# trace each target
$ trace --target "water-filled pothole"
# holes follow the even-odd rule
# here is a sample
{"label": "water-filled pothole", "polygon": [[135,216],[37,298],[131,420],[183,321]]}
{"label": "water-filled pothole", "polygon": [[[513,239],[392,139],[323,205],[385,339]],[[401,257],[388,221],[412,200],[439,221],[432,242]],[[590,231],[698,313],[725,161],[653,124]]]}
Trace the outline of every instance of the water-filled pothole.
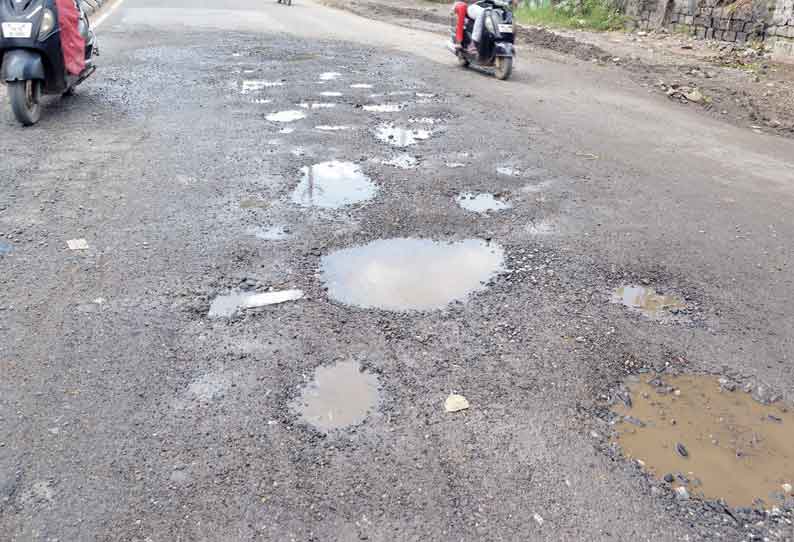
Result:
{"label": "water-filled pothole", "polygon": [[342,92],[334,91],[326,91],[319,93],[322,95],[320,96],[329,97],[340,97],[343,95]]}
{"label": "water-filled pothole", "polygon": [[391,158],[383,160],[382,164],[394,167],[401,169],[412,169],[418,165],[418,161],[415,157],[405,153],[397,155]]}
{"label": "water-filled pothole", "polygon": [[306,113],[302,111],[296,110],[286,110],[272,113],[266,116],[266,120],[273,122],[285,123],[292,122],[306,118]]}
{"label": "water-filled pothole", "polygon": [[618,288],[613,292],[611,302],[621,304],[633,310],[638,311],[651,318],[660,318],[670,314],[675,314],[686,308],[684,302],[680,299],[674,296],[657,293],[653,288],[644,286],[627,285]]}
{"label": "water-filled pothole", "polygon": [[12,245],[9,244],[4,242],[0,242],[0,256],[3,256],[11,253],[13,249]]}
{"label": "water-filled pothole", "polygon": [[288,238],[290,234],[289,230],[285,226],[279,225],[267,227],[255,227],[249,228],[248,233],[259,239],[271,241],[282,240]]}
{"label": "water-filled pothole", "polygon": [[427,310],[440,309],[453,302],[466,300],[470,294],[483,290],[484,284],[503,269],[504,251],[499,245],[476,239],[471,239],[455,242],[443,242],[426,239],[396,238],[375,241],[365,245],[343,249],[323,257],[321,267],[322,279],[331,298],[346,304],[367,308],[377,308],[396,311]]}
{"label": "water-filled pothole", "polygon": [[325,72],[320,75],[319,78],[322,81],[332,81],[338,79],[343,74],[336,72]]}
{"label": "water-filled pothole", "polygon": [[498,211],[508,209],[511,207],[510,203],[498,198],[492,194],[486,193],[475,194],[471,193],[462,193],[456,199],[457,203],[464,209],[477,213],[484,214],[493,211]]}
{"label": "water-filled pothole", "polygon": [[279,87],[284,85],[284,82],[280,81],[249,80],[243,80],[241,83],[241,94],[247,94],[261,91],[266,88]]}
{"label": "water-filled pothole", "polygon": [[376,128],[375,134],[377,139],[396,147],[405,147],[414,145],[421,140],[428,140],[431,136],[431,131],[423,129],[409,129],[400,127],[390,124],[382,124]]}
{"label": "water-filled pothole", "polygon": [[521,171],[518,169],[510,166],[497,167],[497,173],[501,175],[507,176],[516,177],[521,175]]}
{"label": "water-filled pothole", "polygon": [[398,112],[402,110],[404,106],[401,104],[387,104],[367,105],[363,106],[364,111],[378,113],[383,113]]}
{"label": "water-filled pothole", "polygon": [[328,208],[334,209],[372,199],[377,192],[377,187],[370,178],[365,175],[357,164],[351,162],[335,161],[329,161],[302,168],[302,179],[292,194],[292,201],[302,206]]}
{"label": "water-filled pothole", "polygon": [[347,361],[328,366],[320,367],[315,371],[314,379],[303,391],[300,397],[292,403],[292,408],[299,413],[303,420],[320,430],[327,432],[333,430],[360,424],[372,410],[376,409],[379,399],[377,376],[363,370],[357,361]]}
{"label": "water-filled pothole", "polygon": [[355,89],[372,89],[374,85],[363,83],[359,83],[357,84],[352,84],[351,83],[350,88]]}
{"label": "water-filled pothole", "polygon": [[283,291],[266,292],[262,293],[234,291],[228,294],[217,296],[211,303],[208,314],[209,318],[231,318],[239,311],[245,309],[253,309],[297,300],[302,298],[304,294],[302,290],[285,290]]}
{"label": "water-filled pothole", "polygon": [[299,107],[306,109],[328,109],[336,107],[336,104],[332,103],[314,102],[311,103],[305,102],[299,104]]}
{"label": "water-filled pothole", "polygon": [[794,482],[794,415],[780,405],[762,405],[748,393],[736,390],[735,384],[709,376],[677,376],[637,381],[629,384],[630,400],[614,408],[623,417],[617,428],[616,440],[626,456],[642,461],[646,469],[679,489],[679,495],[696,495],[713,500],[722,499],[733,507],[772,506],[781,504]]}

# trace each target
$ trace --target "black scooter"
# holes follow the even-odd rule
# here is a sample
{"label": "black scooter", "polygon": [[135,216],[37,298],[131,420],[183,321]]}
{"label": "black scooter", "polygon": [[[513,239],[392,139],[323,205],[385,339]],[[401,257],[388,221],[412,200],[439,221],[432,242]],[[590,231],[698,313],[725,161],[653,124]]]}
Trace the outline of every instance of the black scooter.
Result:
{"label": "black scooter", "polygon": [[[514,29],[512,7],[509,2],[502,0],[481,0],[475,4],[485,9],[482,37],[476,52],[470,52],[469,47],[472,42],[475,21],[468,16],[466,3],[458,2],[453,6],[451,25],[451,40],[449,46],[450,50],[456,55],[459,65],[466,67],[472,64],[494,69],[495,76],[502,81],[508,79],[512,73],[515,54],[514,43]],[[461,18],[465,23],[460,24]]]}
{"label": "black scooter", "polygon": [[77,76],[67,74],[62,51],[56,4],[54,0],[0,0],[0,79],[7,84],[10,103],[16,119],[25,126],[31,126],[40,120],[41,110],[40,99],[42,94],[69,94],[96,70],[92,57],[97,54],[96,41],[85,13],[80,9],[79,32],[85,40],[85,69]]}

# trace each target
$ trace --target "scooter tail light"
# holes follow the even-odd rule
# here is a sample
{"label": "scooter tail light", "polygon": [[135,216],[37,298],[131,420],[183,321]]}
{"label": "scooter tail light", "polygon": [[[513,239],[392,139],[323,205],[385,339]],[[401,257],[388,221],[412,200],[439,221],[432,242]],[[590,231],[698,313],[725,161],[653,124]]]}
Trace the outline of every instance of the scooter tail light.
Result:
{"label": "scooter tail light", "polygon": [[55,16],[53,12],[48,9],[44,9],[42,15],[41,19],[41,23],[39,33],[39,39],[42,40],[48,36],[53,30],[55,26]]}

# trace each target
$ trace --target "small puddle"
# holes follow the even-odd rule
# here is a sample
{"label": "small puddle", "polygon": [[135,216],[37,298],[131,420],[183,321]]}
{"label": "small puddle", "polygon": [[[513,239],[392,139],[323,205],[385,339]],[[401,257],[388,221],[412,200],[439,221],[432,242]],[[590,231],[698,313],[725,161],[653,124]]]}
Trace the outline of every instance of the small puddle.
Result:
{"label": "small puddle", "polygon": [[458,162],[448,162],[444,165],[449,168],[454,169],[462,168],[466,167],[466,164]]}
{"label": "small puddle", "polygon": [[289,230],[285,226],[279,225],[266,227],[253,227],[248,229],[248,233],[259,239],[271,241],[282,240],[288,238],[290,234]]}
{"label": "small puddle", "polygon": [[332,81],[338,79],[343,74],[336,72],[325,72],[320,75],[319,79],[322,81]]}
{"label": "small puddle", "polygon": [[626,456],[643,461],[647,470],[677,487],[685,487],[688,494],[715,500],[722,499],[732,507],[775,506],[780,505],[794,480],[794,415],[778,405],[766,406],[754,400],[750,394],[740,391],[727,391],[714,376],[680,376],[659,378],[629,384],[631,408],[622,403],[614,410],[625,418],[618,424],[616,441],[622,448]]}
{"label": "small puddle", "polygon": [[666,314],[673,314],[686,308],[685,302],[676,297],[657,293],[654,289],[649,287],[628,285],[617,288],[612,295],[611,301],[641,312],[647,316],[653,318],[658,318],[662,317]]}
{"label": "small puddle", "polygon": [[261,91],[266,88],[279,87],[284,85],[284,82],[278,81],[250,80],[243,80],[241,83],[241,94],[247,94]]}
{"label": "small puddle", "polygon": [[285,134],[286,135],[291,134],[295,132],[295,128],[291,127],[286,127],[279,130],[280,135],[281,134]]}
{"label": "small puddle", "polygon": [[431,93],[416,92],[416,96],[420,98],[429,99],[435,98],[436,95]]}
{"label": "small puddle", "polygon": [[388,113],[391,112],[398,112],[402,110],[404,106],[401,104],[378,104],[376,105],[367,105],[363,106],[363,109],[368,112]]}
{"label": "small puddle", "polygon": [[327,109],[336,107],[336,104],[332,103],[302,103],[298,106],[304,109],[313,109],[311,110],[320,109]]}
{"label": "small puddle", "polygon": [[410,169],[415,168],[418,164],[418,160],[413,156],[404,153],[382,161],[382,164],[394,167],[401,169]]}
{"label": "small puddle", "polygon": [[330,131],[328,132],[343,131],[350,130],[351,128],[350,126],[340,125],[319,125],[314,128],[320,131]]}
{"label": "small puddle", "polygon": [[331,298],[346,304],[367,308],[377,308],[396,311],[427,310],[439,309],[455,301],[465,301],[470,294],[486,289],[484,284],[503,269],[504,251],[500,246],[476,239],[453,242],[443,242],[426,239],[396,238],[375,241],[365,245],[340,250],[322,258],[321,276]]}
{"label": "small puddle", "polygon": [[305,207],[316,207],[333,209],[366,201],[371,199],[377,194],[377,187],[370,178],[365,175],[357,164],[350,162],[330,161],[302,168],[303,178],[292,194],[292,202]]}
{"label": "small puddle", "polygon": [[499,211],[511,208],[510,204],[498,198],[491,194],[485,193],[478,194],[468,193],[463,193],[456,198],[457,204],[466,210],[482,214],[492,211]]}
{"label": "small puddle", "polygon": [[225,295],[217,296],[212,302],[208,313],[208,317],[213,318],[231,318],[239,311],[243,309],[253,309],[297,300],[302,298],[304,294],[301,290],[287,290],[283,291],[267,292],[264,293],[235,291]]}
{"label": "small puddle", "polygon": [[508,176],[517,177],[521,175],[521,171],[516,168],[508,166],[507,166],[497,168],[497,173],[501,175]]}
{"label": "small puddle", "polygon": [[270,201],[254,198],[247,198],[240,201],[239,205],[241,209],[259,209],[268,208],[270,205]]}
{"label": "small puddle", "polygon": [[266,116],[266,120],[273,122],[283,123],[287,123],[292,122],[306,118],[306,113],[302,111],[296,110],[288,110],[272,113]]}
{"label": "small puddle", "polygon": [[319,93],[322,95],[320,96],[329,97],[341,97],[343,94],[341,92],[335,91],[326,91]]}
{"label": "small puddle", "polygon": [[377,127],[375,134],[377,139],[396,147],[402,147],[413,146],[421,140],[428,140],[431,136],[430,130],[418,129],[414,130],[399,127],[389,124],[384,124]]}
{"label": "small puddle", "polygon": [[369,413],[377,407],[379,400],[379,383],[376,376],[363,370],[359,362],[352,361],[347,362],[338,362],[331,366],[324,366],[316,369],[313,381],[304,388],[301,396],[292,403],[292,408],[300,414],[302,420],[322,431],[326,432],[359,424],[363,422]]}
{"label": "small puddle", "polygon": [[9,254],[11,253],[13,249],[12,245],[4,242],[0,242],[0,256],[4,256]]}
{"label": "small puddle", "polygon": [[358,83],[360,84],[352,84],[351,83],[350,88],[355,89],[372,89],[374,85],[368,84]]}

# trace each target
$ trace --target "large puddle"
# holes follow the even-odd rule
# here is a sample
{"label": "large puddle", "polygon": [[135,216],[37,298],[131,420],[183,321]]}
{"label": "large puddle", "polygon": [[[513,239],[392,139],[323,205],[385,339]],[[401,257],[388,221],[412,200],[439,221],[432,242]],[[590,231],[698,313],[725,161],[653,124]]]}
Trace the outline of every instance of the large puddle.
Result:
{"label": "large puddle", "polygon": [[307,207],[316,207],[333,209],[366,201],[372,199],[377,192],[377,186],[363,173],[358,165],[352,162],[330,161],[302,168],[303,178],[292,194],[292,202]]}
{"label": "large puddle", "polygon": [[503,269],[504,251],[500,246],[477,239],[472,239],[455,242],[442,242],[425,239],[398,238],[375,241],[365,245],[340,250],[324,257],[321,266],[322,279],[331,298],[344,303],[365,308],[377,308],[396,311],[427,310],[440,309],[453,302],[466,300],[470,294],[485,289],[485,283]]}
{"label": "large puddle", "polygon": [[456,198],[457,203],[464,209],[473,212],[481,214],[485,214],[492,211],[499,211],[511,208],[509,203],[490,194],[486,193],[477,194],[469,193],[463,193]]}
{"label": "large puddle", "polygon": [[358,362],[350,361],[348,362],[339,362],[331,366],[320,367],[315,371],[314,380],[304,388],[302,395],[293,402],[292,408],[298,412],[304,421],[325,432],[350,426],[360,424],[372,410],[376,408],[379,400],[378,387],[378,380],[376,376],[363,370]]}
{"label": "large puddle", "polygon": [[431,134],[430,130],[420,129],[409,129],[403,128],[390,124],[384,124],[377,127],[375,133],[377,139],[396,147],[405,147],[414,145],[421,140],[426,140],[430,138]]}
{"label": "large puddle", "polygon": [[683,301],[673,296],[658,293],[652,288],[644,286],[639,286],[629,285],[617,288],[613,293],[611,299],[613,303],[618,303],[644,314],[652,318],[661,318],[669,314],[685,309],[686,307]]}
{"label": "large puddle", "polygon": [[682,376],[630,383],[631,400],[614,409],[625,418],[617,426],[617,442],[628,457],[642,461],[648,471],[678,487],[687,489],[683,493],[715,500],[722,499],[733,507],[773,506],[780,505],[794,482],[794,415],[778,405],[766,406],[754,400],[749,393],[728,390],[736,387],[721,385],[717,378],[706,376]]}

